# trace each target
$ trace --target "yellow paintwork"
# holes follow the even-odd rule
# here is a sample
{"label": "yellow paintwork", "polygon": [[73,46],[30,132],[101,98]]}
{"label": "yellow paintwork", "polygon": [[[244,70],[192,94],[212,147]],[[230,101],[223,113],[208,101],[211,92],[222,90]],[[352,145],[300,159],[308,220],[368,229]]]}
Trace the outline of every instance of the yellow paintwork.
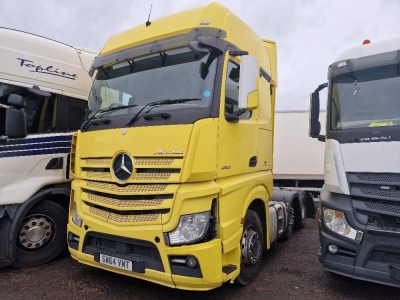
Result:
{"label": "yellow paintwork", "polygon": [[[273,76],[274,85],[277,85],[277,74],[275,46],[274,42],[267,40],[267,43],[261,43],[260,39],[254,31],[238,17],[223,5],[216,3],[212,3],[206,6],[189,10],[164,17],[156,20],[152,20],[150,27],[143,24],[120,33],[109,38],[99,55],[101,57],[126,49],[139,45],[148,43],[181,34],[187,33],[194,28],[208,27],[224,29],[228,34],[225,39],[243,50],[249,51],[249,54],[258,57],[261,66],[265,71]],[[207,26],[202,24],[202,20],[208,20]],[[269,53],[270,57],[265,55],[266,49]]]}
{"label": "yellow paintwork", "polygon": [[[250,204],[256,200],[265,206],[266,247],[270,247],[268,201],[273,192],[272,170],[273,124],[275,93],[277,82],[277,66],[276,46],[274,42],[260,39],[245,23],[220,4],[213,3],[207,6],[187,11],[156,20],[148,28],[144,24],[114,36],[109,39],[101,52],[100,57],[143,44],[188,32],[194,28],[205,27],[220,28],[227,33],[225,39],[239,48],[258,58],[259,64],[272,78],[270,83],[262,77],[257,84],[258,89],[250,99],[250,105],[256,107],[250,119],[234,123],[227,122],[222,108],[218,118],[203,119],[194,124],[124,128],[83,132],[79,131],[73,138],[72,147],[71,170],[76,178],[72,184],[72,196],[77,205],[77,211],[83,222],[82,228],[77,227],[70,216],[68,231],[80,237],[79,250],[69,249],[73,258],[85,264],[172,287],[191,290],[205,290],[214,288],[229,280],[235,279],[240,273],[240,241],[244,217]],[[86,234],[91,231],[148,241],[155,244],[159,251],[165,271],[161,272],[147,269],[144,274],[120,270],[95,262],[93,256],[82,252],[83,241]],[[216,202],[217,218],[217,235],[213,240],[198,244],[172,247],[165,244],[163,234],[176,228],[181,215],[211,210],[212,202]],[[167,255],[189,255],[195,256],[201,265],[202,278],[172,275]],[[115,154],[126,152],[132,157],[136,172],[122,185],[117,185],[118,181],[110,172]],[[128,205],[135,205],[135,209],[167,209],[169,213],[149,216],[139,219],[134,215],[116,215],[89,206],[98,202],[111,211],[132,209]],[[160,199],[150,203],[138,201],[130,203],[108,198],[107,194],[126,196],[172,194],[172,198]],[[180,171],[162,175],[137,172],[140,168],[153,169],[165,167]],[[225,87],[226,67],[229,60],[238,62],[239,58],[225,54],[225,65],[222,76],[221,87]],[[229,274],[222,273],[222,266],[233,265],[238,268]],[[250,157],[257,157],[257,165],[250,168],[249,163]],[[225,104],[225,90],[221,89],[221,109]],[[209,20],[207,25],[200,25],[202,20]]]}

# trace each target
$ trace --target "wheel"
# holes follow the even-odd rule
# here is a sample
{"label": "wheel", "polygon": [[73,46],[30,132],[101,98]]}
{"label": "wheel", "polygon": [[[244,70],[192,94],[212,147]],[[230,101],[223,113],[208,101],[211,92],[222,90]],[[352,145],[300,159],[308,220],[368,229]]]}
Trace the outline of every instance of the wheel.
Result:
{"label": "wheel", "polygon": [[287,240],[291,238],[293,232],[294,224],[294,210],[291,203],[289,207],[288,208],[288,222],[289,222],[288,226],[285,231],[283,235],[282,236],[282,240]]}
{"label": "wheel", "polygon": [[243,233],[240,241],[241,255],[240,274],[235,280],[236,283],[243,286],[249,284],[256,276],[259,270],[261,264],[263,247],[263,232],[261,222],[257,213],[252,210],[248,210],[245,217],[245,221],[243,229]]}
{"label": "wheel", "polygon": [[27,214],[24,219],[18,232],[17,241],[16,260],[13,265],[17,267],[24,267],[37,265],[49,262],[61,253],[66,248],[66,230],[68,218],[67,212],[58,204],[48,200],[44,200],[33,207]]}

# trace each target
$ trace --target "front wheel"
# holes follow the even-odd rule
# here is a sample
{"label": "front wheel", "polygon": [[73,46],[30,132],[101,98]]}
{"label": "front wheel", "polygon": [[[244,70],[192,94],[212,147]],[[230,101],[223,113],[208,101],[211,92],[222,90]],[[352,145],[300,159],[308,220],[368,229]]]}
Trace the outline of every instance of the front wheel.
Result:
{"label": "front wheel", "polygon": [[37,204],[28,212],[23,221],[20,228],[17,232],[17,243],[16,260],[13,265],[17,267],[27,267],[46,263],[50,261],[60,254],[66,248],[66,231],[68,216],[66,211],[58,204],[48,200],[44,200]]}
{"label": "front wheel", "polygon": [[253,281],[257,274],[260,268],[262,258],[263,246],[263,232],[261,222],[257,213],[252,210],[248,210],[245,217],[245,221],[243,229],[243,232],[240,243],[241,255],[240,274],[235,280],[236,283],[243,286],[248,284]]}

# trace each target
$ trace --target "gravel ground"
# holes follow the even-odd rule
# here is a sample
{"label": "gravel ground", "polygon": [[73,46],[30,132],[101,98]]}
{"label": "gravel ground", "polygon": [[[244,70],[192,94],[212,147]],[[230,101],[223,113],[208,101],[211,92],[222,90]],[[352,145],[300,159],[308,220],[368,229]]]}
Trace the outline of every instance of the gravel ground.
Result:
{"label": "gravel ground", "polygon": [[206,292],[193,292],[172,289],[144,281],[82,265],[76,262],[66,253],[54,262],[41,266],[22,269],[12,268],[0,268],[0,299],[14,300],[19,299],[162,299],[219,299],[321,299],[325,300],[336,299],[400,299],[400,290],[396,288],[357,280],[341,276],[325,271],[317,260],[318,245],[318,228],[317,221],[313,219],[307,219],[306,228],[295,231],[290,240],[273,245],[272,249],[264,254],[261,271],[255,281],[245,287],[240,287],[226,283],[222,287]]}

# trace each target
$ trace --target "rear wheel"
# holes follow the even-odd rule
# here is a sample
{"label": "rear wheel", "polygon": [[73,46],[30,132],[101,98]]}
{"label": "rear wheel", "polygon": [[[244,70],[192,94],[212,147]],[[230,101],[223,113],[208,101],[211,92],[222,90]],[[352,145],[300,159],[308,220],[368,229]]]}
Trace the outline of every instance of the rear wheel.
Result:
{"label": "rear wheel", "polygon": [[242,237],[240,243],[241,253],[241,257],[240,274],[235,280],[236,283],[243,286],[249,284],[256,276],[260,268],[262,257],[262,253],[263,249],[262,245],[263,237],[263,232],[261,222],[257,213],[252,210],[248,210],[246,214]]}
{"label": "rear wheel", "polygon": [[28,212],[23,221],[20,228],[17,232],[17,243],[16,260],[13,265],[17,267],[24,267],[42,264],[50,261],[60,254],[66,248],[66,231],[68,216],[66,211],[58,204],[48,200],[44,200],[37,204]]}
{"label": "rear wheel", "polygon": [[294,210],[292,206],[293,204],[291,203],[288,207],[288,217],[287,215],[288,220],[288,224],[284,234],[283,234],[282,238],[283,240],[287,240],[290,239],[293,233],[294,223]]}

